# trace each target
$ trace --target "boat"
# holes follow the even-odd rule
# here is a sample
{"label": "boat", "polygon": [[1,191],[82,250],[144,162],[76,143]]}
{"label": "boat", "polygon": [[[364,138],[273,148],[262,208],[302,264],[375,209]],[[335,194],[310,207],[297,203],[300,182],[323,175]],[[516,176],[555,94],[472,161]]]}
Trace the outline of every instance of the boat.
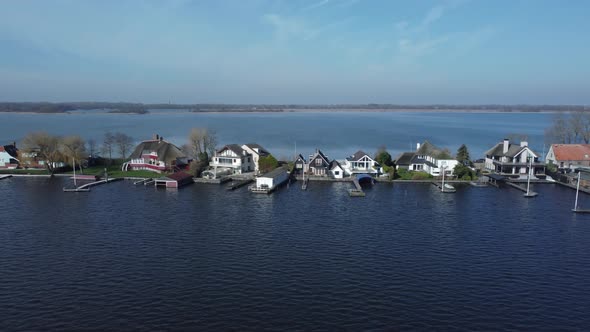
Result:
{"label": "boat", "polygon": [[441,191],[447,193],[452,193],[456,192],[456,190],[452,185],[448,184],[444,184],[442,187]]}

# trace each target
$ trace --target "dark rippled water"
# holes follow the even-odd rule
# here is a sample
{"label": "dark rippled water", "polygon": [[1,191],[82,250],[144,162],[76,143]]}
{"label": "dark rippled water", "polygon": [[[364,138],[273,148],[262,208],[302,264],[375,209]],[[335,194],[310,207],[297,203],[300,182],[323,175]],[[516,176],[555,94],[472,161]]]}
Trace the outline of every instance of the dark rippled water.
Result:
{"label": "dark rippled water", "polygon": [[62,194],[63,179],[11,179],[0,181],[0,193],[4,199],[0,224],[0,329],[4,331],[63,330],[257,330],[586,330],[590,324],[590,216],[571,214],[574,196],[573,190],[551,185],[538,185],[539,197],[529,200],[513,189],[459,187],[457,194],[440,194],[432,185],[410,184],[377,184],[362,199],[347,197],[348,183],[312,183],[306,193],[297,186],[286,187],[269,196],[255,196],[243,190],[228,193],[222,186],[194,185],[175,192],[135,186],[126,181],[94,188],[90,193]]}

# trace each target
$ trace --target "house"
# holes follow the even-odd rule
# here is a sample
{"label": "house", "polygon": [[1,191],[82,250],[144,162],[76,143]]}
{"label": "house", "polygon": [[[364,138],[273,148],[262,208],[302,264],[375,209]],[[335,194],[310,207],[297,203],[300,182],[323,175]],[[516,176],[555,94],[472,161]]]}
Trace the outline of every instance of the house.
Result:
{"label": "house", "polygon": [[249,190],[255,193],[269,193],[288,180],[289,176],[288,170],[286,166],[281,166],[272,171],[265,174],[256,178],[256,184],[249,187]]}
{"label": "house", "polygon": [[182,160],[182,158],[186,157],[180,148],[173,144],[164,140],[160,135],[154,135],[153,139],[144,141],[139,144],[130,155],[130,161],[123,164],[122,169],[124,171],[137,170],[146,170],[153,171],[158,173],[175,169],[178,157]]}
{"label": "house", "polygon": [[330,174],[333,178],[337,179],[341,179],[343,178],[345,174],[345,170],[338,161],[334,160],[332,160],[329,166]]}
{"label": "house", "polygon": [[347,175],[360,174],[372,174],[379,175],[381,172],[381,166],[373,159],[367,154],[360,150],[352,155],[346,158],[342,166]]}
{"label": "house", "polygon": [[310,155],[308,164],[307,168],[308,168],[307,174],[314,176],[330,176],[330,162],[327,156],[322,153],[320,149],[316,149],[316,151],[314,154]]}
{"label": "house", "polygon": [[551,163],[562,169],[567,168],[571,169],[579,167],[579,166],[590,167],[590,144],[552,144],[550,147],[545,159],[545,163]]}
{"label": "house", "polygon": [[544,174],[545,170],[545,165],[539,161],[539,155],[528,147],[528,142],[523,141],[519,144],[511,144],[508,139],[505,139],[486,151],[485,166],[486,170],[504,175],[526,175],[529,171],[529,158],[532,158],[533,174]]}
{"label": "house", "polygon": [[443,169],[446,176],[453,175],[454,169],[459,162],[451,157],[448,152],[437,147],[426,140],[423,144],[418,143],[415,152],[405,152],[396,158],[395,164],[397,169],[406,169],[412,171],[422,171],[434,176],[441,176]]}
{"label": "house", "polygon": [[215,170],[215,174],[223,173],[234,174],[241,174],[247,172],[251,172],[255,170],[253,159],[253,155],[251,154],[241,146],[237,144],[228,144],[218,150],[212,158],[209,165]]}
{"label": "house", "polygon": [[251,155],[254,168],[254,172],[258,175],[260,171],[259,164],[259,159],[262,157],[266,157],[270,155],[270,153],[260,145],[253,143],[249,143],[241,146],[247,153]]}
{"label": "house", "polygon": [[303,173],[307,171],[307,162],[304,157],[300,154],[299,154],[295,160],[293,169],[292,173],[296,176],[303,175]]}
{"label": "house", "polygon": [[14,169],[18,168],[20,163],[18,159],[18,150],[16,147],[16,143],[12,143],[14,144],[8,145],[0,146],[0,169]]}

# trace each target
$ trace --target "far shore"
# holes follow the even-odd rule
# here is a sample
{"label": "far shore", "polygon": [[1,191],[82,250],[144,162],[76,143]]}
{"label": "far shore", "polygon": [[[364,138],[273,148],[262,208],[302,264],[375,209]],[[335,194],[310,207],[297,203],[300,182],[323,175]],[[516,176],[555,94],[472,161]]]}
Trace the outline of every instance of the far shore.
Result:
{"label": "far shore", "polygon": [[338,109],[319,108],[315,109],[293,109],[259,110],[229,110],[225,111],[219,110],[200,110],[198,111],[174,109],[168,110],[163,109],[151,110],[145,113],[125,112],[111,112],[107,110],[87,111],[48,112],[1,111],[2,114],[12,114],[53,115],[80,115],[91,114],[114,115],[135,115],[139,116],[153,114],[243,114],[287,113],[473,113],[484,114],[501,113],[505,114],[540,113],[550,114],[555,113],[567,112],[569,111],[551,110],[506,110],[490,109],[486,110],[478,109],[431,109],[427,108],[423,109],[368,109],[346,108]]}

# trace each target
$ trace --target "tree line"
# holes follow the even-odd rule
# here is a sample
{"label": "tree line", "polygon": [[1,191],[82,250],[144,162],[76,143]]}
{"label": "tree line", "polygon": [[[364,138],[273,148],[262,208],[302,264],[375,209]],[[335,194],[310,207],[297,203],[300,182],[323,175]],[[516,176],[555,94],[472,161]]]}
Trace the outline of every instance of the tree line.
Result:
{"label": "tree line", "polygon": [[545,139],[547,144],[570,144],[581,143],[590,144],[590,112],[576,111],[578,112],[572,112],[568,114],[564,113],[557,113],[553,115],[552,124],[545,132]]}

